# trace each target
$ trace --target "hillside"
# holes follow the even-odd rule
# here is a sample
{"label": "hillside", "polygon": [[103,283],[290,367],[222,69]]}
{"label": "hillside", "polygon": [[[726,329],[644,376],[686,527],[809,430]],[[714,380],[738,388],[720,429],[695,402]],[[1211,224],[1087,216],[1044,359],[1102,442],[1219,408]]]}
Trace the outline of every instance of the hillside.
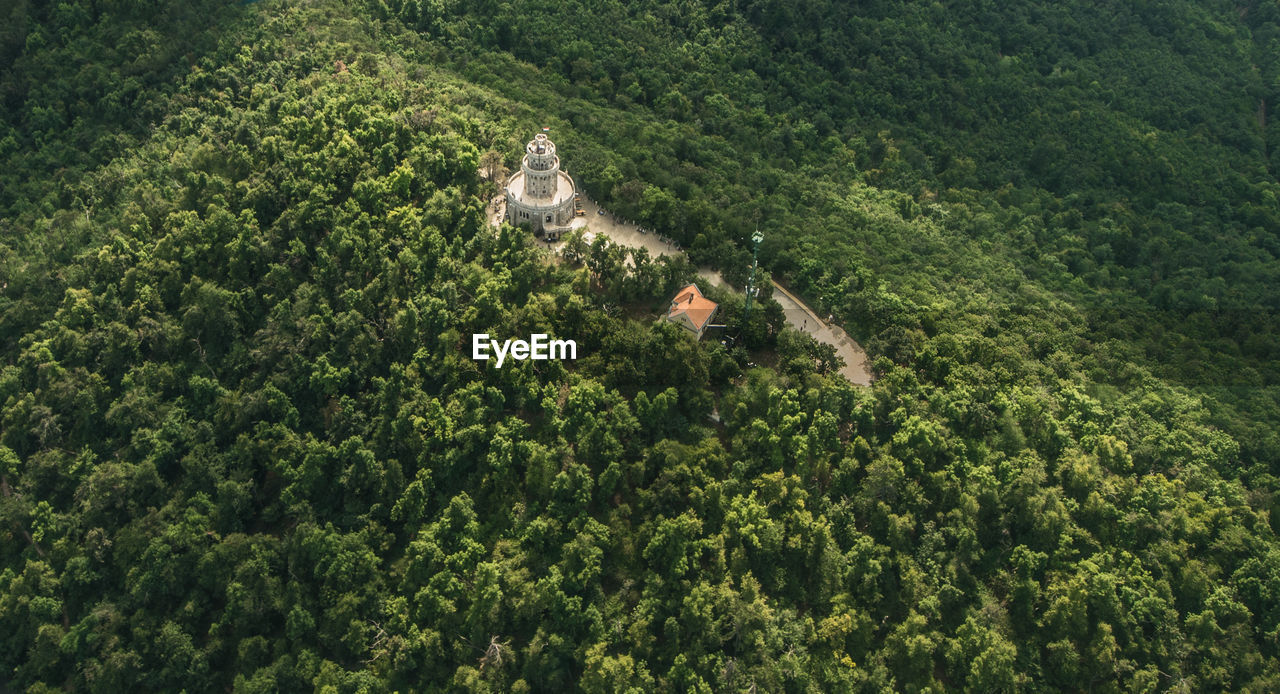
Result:
{"label": "hillside", "polygon": [[[0,685],[23,691],[1022,691],[1270,691],[1280,688],[1279,386],[1280,218],[1275,111],[1280,33],[1276,4],[896,3],[472,3],[397,1],[147,2],[14,3],[0,33],[0,241]],[[783,325],[775,303],[745,319],[737,294],[714,291],[740,347],[693,341],[651,316],[695,268],[597,243],[580,262],[550,263],[524,230],[488,226],[484,208],[496,188],[478,172],[494,156],[514,168],[525,139],[550,126],[569,169],[595,200],[682,243],[692,260],[743,283],[752,230],[761,229],[763,266],[868,347],[879,378],[865,389],[833,375],[828,353]],[[472,333],[546,333],[579,340],[581,359],[490,367],[469,358]]]}

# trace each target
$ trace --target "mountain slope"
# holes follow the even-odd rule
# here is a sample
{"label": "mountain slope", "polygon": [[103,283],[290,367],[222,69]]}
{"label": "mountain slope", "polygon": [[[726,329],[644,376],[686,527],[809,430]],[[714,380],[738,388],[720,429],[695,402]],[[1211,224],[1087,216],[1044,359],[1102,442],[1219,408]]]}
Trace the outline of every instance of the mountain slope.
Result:
{"label": "mountain slope", "polygon": [[[711,691],[1276,689],[1280,551],[1270,522],[1275,500],[1274,184],[1255,99],[1269,101],[1268,8],[1171,4],[1103,17],[1079,5],[814,4],[800,14],[787,4],[479,5],[410,2],[147,6],[101,1],[16,9],[0,45],[17,67],[0,81],[0,284],[0,663],[11,686],[42,690]],[[739,298],[716,296],[751,351],[692,341],[647,317],[693,272],[682,263],[646,261],[599,244],[584,267],[548,264],[523,231],[486,227],[480,161],[491,150],[512,164],[525,138],[550,125],[570,172],[611,207],[682,240],[694,258],[741,280],[750,229],[765,230],[764,264],[867,342],[881,377],[867,390],[818,371],[823,356],[766,308],[743,325]],[[470,333],[512,337],[540,331],[579,340],[582,359],[487,368],[469,359]],[[198,48],[177,56],[169,36]]]}

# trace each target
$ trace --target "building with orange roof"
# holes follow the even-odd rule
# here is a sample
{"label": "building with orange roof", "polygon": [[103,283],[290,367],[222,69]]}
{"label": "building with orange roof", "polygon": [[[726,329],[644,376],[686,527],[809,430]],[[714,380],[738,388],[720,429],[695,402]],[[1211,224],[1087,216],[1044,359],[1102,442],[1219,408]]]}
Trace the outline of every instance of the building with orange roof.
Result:
{"label": "building with orange roof", "polygon": [[688,330],[700,339],[709,326],[718,308],[718,304],[704,297],[695,284],[689,284],[677,292],[676,296],[672,300],[665,320],[673,322]]}

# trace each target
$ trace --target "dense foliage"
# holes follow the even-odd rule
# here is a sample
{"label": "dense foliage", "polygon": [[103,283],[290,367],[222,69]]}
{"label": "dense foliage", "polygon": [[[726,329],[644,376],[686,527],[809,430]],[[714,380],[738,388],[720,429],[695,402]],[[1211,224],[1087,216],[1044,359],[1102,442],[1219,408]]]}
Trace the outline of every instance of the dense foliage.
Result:
{"label": "dense foliage", "polygon": [[[72,0],[14,3],[0,28],[0,200],[0,685],[35,691],[481,691],[1276,690],[1280,685],[1280,576],[1276,314],[1280,308],[1275,130],[1266,126],[1280,86],[1275,4],[900,3],[455,3],[397,0],[236,3]],[[740,298],[717,292],[740,348],[693,342],[652,315],[693,268],[598,242],[554,265],[517,229],[491,230],[485,218],[495,160],[511,165],[529,131],[550,124],[569,168],[596,198],[685,242],[691,257],[741,281],[750,229],[765,230],[764,264],[867,342],[880,378],[868,389],[831,377],[831,354],[782,325],[775,303],[743,321]],[[579,340],[581,360],[486,367],[467,358],[471,333],[518,336],[540,331]]]}

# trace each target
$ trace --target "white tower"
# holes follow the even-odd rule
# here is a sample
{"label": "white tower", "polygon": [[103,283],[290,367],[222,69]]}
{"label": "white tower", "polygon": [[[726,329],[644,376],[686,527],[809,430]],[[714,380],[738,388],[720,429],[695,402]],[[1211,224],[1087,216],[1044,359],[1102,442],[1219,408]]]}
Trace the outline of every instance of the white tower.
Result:
{"label": "white tower", "polygon": [[546,232],[548,238],[558,238],[559,233],[566,228],[575,216],[576,187],[571,177],[560,169],[560,163],[555,144],[543,133],[538,133],[526,146],[526,153],[522,159],[520,170],[509,178],[506,186],[507,218],[510,223],[517,225],[526,225],[538,231]]}
{"label": "white tower", "polygon": [[545,134],[539,133],[526,145],[526,154],[522,161],[521,168],[525,175],[525,189],[526,197],[539,200],[551,198],[557,189],[560,164],[555,144],[549,140]]}

